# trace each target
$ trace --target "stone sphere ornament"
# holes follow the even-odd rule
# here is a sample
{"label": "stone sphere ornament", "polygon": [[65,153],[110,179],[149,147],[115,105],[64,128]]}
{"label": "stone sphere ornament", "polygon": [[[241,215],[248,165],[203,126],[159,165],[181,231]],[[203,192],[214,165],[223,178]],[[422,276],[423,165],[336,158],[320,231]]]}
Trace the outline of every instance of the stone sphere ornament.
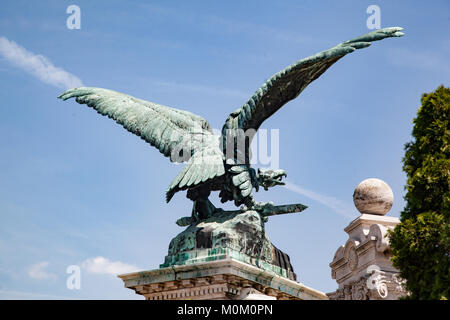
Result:
{"label": "stone sphere ornament", "polygon": [[391,189],[388,184],[381,180],[376,178],[371,178],[363,181],[356,187],[353,196],[353,200],[356,207],[360,213],[364,214],[385,215],[392,207],[394,198],[393,193]]}

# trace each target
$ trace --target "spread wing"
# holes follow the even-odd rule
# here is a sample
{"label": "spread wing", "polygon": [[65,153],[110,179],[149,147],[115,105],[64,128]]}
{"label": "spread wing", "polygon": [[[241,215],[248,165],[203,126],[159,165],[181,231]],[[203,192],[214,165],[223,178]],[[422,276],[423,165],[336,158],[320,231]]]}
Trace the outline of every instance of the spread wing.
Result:
{"label": "spread wing", "polygon": [[[207,121],[201,117],[189,112],[172,108],[143,100],[121,93],[106,89],[89,87],[82,87],[69,90],[58,97],[64,100],[74,98],[79,104],[85,104],[94,109],[99,113],[112,119],[129,131],[135,134],[156,148],[173,162],[188,162],[186,166],[175,179],[168,191],[178,191],[213,178],[224,173],[222,154],[218,144]],[[193,165],[200,164],[212,166],[205,174],[202,170],[202,165]],[[183,178],[189,176],[188,182]],[[202,159],[205,154],[208,158]]]}
{"label": "spread wing", "polygon": [[371,42],[381,40],[388,37],[398,37],[403,36],[402,28],[396,27],[377,30],[369,33],[352,40],[346,41],[332,48],[301,60],[289,66],[285,69],[279,72],[266,81],[244,105],[229,115],[222,129],[222,136],[225,142],[224,149],[226,148],[227,133],[236,136],[235,129],[242,129],[245,133],[249,129],[255,129],[250,131],[245,135],[251,140],[255,133],[263,122],[278,110],[285,104],[299,95],[307,86],[321,75],[331,66],[340,59],[346,55],[356,50],[370,46]]}

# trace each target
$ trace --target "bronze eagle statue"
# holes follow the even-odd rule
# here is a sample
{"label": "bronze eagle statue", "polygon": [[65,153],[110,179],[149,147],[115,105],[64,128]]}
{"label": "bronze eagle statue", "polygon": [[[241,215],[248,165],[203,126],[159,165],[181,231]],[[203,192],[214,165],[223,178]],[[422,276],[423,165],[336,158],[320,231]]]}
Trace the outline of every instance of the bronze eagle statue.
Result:
{"label": "bronze eagle statue", "polygon": [[177,109],[142,100],[125,94],[101,88],[85,87],[70,89],[58,97],[64,100],[74,98],[78,103],[88,105],[99,113],[112,119],[156,148],[173,162],[186,162],[185,166],[172,182],[165,195],[168,203],[177,191],[187,190],[187,197],[194,202],[191,219],[176,222],[181,225],[191,224],[207,218],[219,211],[208,199],[211,191],[220,191],[219,196],[222,202],[233,200],[236,206],[242,206],[242,210],[270,211],[273,207],[272,203],[255,202],[252,191],[262,187],[266,190],[271,187],[284,184],[281,180],[287,173],[283,170],[254,170],[250,165],[250,144],[256,132],[262,123],[289,101],[295,98],[311,83],[342,57],[356,50],[370,46],[371,42],[390,37],[399,37],[404,35],[399,26],[377,30],[339,44],[329,49],[298,61],[272,76],[259,88],[243,106],[230,114],[223,125],[220,137],[213,134],[211,127],[205,119],[190,112]]}

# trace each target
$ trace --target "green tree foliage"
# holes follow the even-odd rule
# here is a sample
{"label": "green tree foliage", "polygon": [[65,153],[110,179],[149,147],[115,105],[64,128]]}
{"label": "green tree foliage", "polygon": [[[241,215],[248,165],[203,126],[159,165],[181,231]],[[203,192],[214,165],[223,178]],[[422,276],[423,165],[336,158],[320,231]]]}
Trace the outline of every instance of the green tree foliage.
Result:
{"label": "green tree foliage", "polygon": [[406,288],[410,293],[409,299],[450,299],[450,193],[449,189],[450,179],[450,151],[449,147],[450,133],[450,88],[440,86],[435,92],[424,94],[421,100],[422,104],[414,121],[413,140],[405,145],[405,156],[403,160],[403,169],[407,174],[407,180],[405,200],[406,206],[401,214],[401,222],[390,235],[394,266],[399,269],[403,278],[407,280]]}

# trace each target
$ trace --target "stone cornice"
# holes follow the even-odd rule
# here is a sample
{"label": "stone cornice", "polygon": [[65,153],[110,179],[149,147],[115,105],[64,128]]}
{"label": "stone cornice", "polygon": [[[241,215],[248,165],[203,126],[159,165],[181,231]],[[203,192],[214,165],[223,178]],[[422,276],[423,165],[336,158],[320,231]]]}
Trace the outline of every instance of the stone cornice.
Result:
{"label": "stone cornice", "polygon": [[[329,299],[324,293],[308,287],[300,283],[256,267],[230,258],[190,265],[184,265],[119,275],[118,277],[124,281],[125,287],[137,290],[152,290],[152,286],[159,285],[161,290],[169,283],[174,285],[177,290],[185,289],[186,285],[193,284],[188,281],[197,281],[202,278],[206,285],[214,285],[218,276],[225,276],[227,284],[232,279],[238,282],[235,287],[241,287],[243,280],[256,285],[259,290],[262,286],[265,291],[272,289],[276,291],[278,295],[286,295],[297,299],[314,300],[318,300]],[[202,286],[196,282],[195,287]]]}

